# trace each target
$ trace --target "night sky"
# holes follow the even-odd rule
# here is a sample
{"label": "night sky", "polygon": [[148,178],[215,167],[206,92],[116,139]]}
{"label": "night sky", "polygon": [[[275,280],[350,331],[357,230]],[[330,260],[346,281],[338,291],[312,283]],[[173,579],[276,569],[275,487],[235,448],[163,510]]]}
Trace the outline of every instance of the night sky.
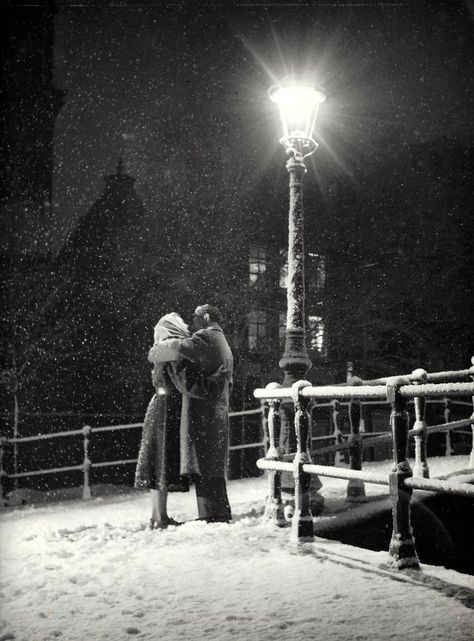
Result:
{"label": "night sky", "polygon": [[205,124],[221,122],[226,131],[227,155],[260,172],[278,152],[279,128],[277,115],[266,94],[268,87],[291,72],[324,88],[328,98],[321,108],[318,132],[321,147],[314,162],[334,164],[338,171],[351,173],[351,160],[362,148],[369,150],[389,127],[405,142],[413,143],[445,136],[459,138],[467,144],[474,140],[472,92],[472,14],[469,3],[402,2],[398,3],[321,3],[312,5],[249,3],[208,6],[197,3],[166,3],[155,1],[144,3],[85,3],[59,2],[56,22],[55,85],[66,92],[65,104],[57,119],[55,145],[55,200],[58,245],[72,230],[79,217],[84,215],[103,188],[102,176],[114,171],[118,157],[123,155],[128,172],[137,178],[136,188],[151,212],[157,205],[156,195],[164,188],[163,174],[183,153],[191,166],[198,167],[201,146],[189,139],[192,128],[182,129],[182,123],[192,118],[199,142],[217,134]]}

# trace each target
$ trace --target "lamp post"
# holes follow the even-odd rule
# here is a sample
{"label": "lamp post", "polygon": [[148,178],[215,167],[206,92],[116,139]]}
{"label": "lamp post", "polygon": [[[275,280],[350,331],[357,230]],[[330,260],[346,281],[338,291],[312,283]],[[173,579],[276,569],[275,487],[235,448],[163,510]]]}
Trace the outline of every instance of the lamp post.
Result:
{"label": "lamp post", "polygon": [[307,403],[302,400],[298,390],[309,383],[305,382],[306,372],[312,366],[305,345],[305,306],[303,177],[306,172],[305,158],[314,153],[318,146],[312,137],[319,106],[326,99],[322,92],[306,85],[291,83],[272,87],[269,91],[269,96],[279,109],[283,133],[280,142],[285,149],[288,159],[286,166],[289,174],[289,224],[287,292],[287,316],[285,334],[285,349],[279,364],[284,372],[283,387],[289,387],[300,380],[298,389],[294,388],[294,414],[289,404],[282,403],[280,407],[281,427],[277,455],[294,451],[290,443],[290,423],[295,422],[296,451],[293,474],[275,472],[270,478],[268,513],[275,513],[278,525],[282,520],[283,507],[282,498],[286,493],[289,497],[294,492],[294,500],[287,501],[288,509],[284,510],[285,518],[289,518],[293,509],[292,530],[297,538],[314,536],[311,509],[320,511],[324,502],[316,491],[322,486],[318,478],[303,472],[303,463],[312,461],[308,451],[310,428],[310,416]]}
{"label": "lamp post", "polygon": [[276,103],[279,109],[283,133],[280,142],[285,149],[288,159],[286,166],[289,174],[289,223],[287,301],[287,313],[284,354],[278,364],[284,371],[283,387],[288,387],[298,380],[304,379],[307,371],[312,366],[308,356],[305,343],[305,301],[304,246],[303,183],[303,177],[306,172],[305,158],[314,153],[318,146],[312,136],[319,106],[325,99],[325,94],[307,85],[293,83],[271,87],[269,91],[270,99]]}

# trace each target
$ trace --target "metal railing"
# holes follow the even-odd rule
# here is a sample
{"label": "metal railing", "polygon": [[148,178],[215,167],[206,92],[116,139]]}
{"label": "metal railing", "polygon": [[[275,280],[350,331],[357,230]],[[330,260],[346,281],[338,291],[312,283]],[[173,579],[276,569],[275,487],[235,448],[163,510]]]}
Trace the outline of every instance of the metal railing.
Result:
{"label": "metal railing", "polygon": [[[474,367],[458,372],[441,372],[429,375],[422,370],[415,370],[412,375],[365,381],[353,377],[347,384],[315,387],[307,381],[298,381],[290,389],[271,383],[264,389],[256,389],[253,396],[268,403],[269,448],[265,457],[257,461],[257,467],[269,471],[269,488],[264,515],[281,527],[286,524],[281,495],[281,472],[292,472],[294,479],[295,509],[292,521],[292,537],[297,540],[313,539],[313,519],[310,509],[310,490],[311,474],[348,480],[347,500],[365,500],[364,482],[374,483],[388,486],[393,508],[393,530],[389,553],[394,567],[419,567],[410,521],[410,500],[414,489],[474,496],[474,487],[467,482],[455,483],[448,480],[430,480],[426,457],[426,441],[429,434],[471,425],[474,434],[474,413],[468,418],[457,421],[450,421],[428,427],[425,418],[427,398],[449,398],[459,396],[474,396],[474,382],[453,382],[457,377],[474,379]],[[390,434],[371,436],[371,444],[392,442],[394,466],[389,476],[362,471],[362,451],[365,443],[359,430],[361,415],[361,403],[368,400],[385,401],[391,404]],[[316,401],[330,399],[332,411],[337,413],[335,402],[348,401],[351,431],[348,442],[343,442],[340,431],[335,434],[336,445],[310,451],[310,405]],[[280,431],[280,408],[282,403],[291,399],[294,405],[294,421],[297,449],[295,453],[285,455],[279,450],[276,436]],[[339,451],[349,448],[351,469],[313,464],[312,457],[323,451]],[[415,468],[413,472],[407,460],[409,435],[415,437]],[[415,423],[410,431],[407,403],[411,398],[415,405]],[[474,467],[474,445],[470,455],[470,467]],[[433,382],[443,378],[451,380],[445,383]]]}
{"label": "metal railing", "polygon": [[[87,499],[91,497],[91,489],[90,478],[92,469],[123,465],[137,464],[138,458],[92,462],[90,452],[90,445],[93,435],[105,432],[112,432],[142,428],[143,422],[129,424],[109,425],[97,427],[86,425],[79,429],[55,432],[47,434],[41,434],[24,437],[12,438],[0,437],[0,496],[3,497],[4,488],[3,486],[4,480],[8,478],[13,480],[22,478],[75,471],[83,471],[82,499]],[[41,441],[63,437],[73,437],[81,436],[83,440],[83,460],[81,464],[24,471],[10,474],[6,472],[4,462],[5,448],[10,444],[16,446],[28,443]],[[260,415],[262,423],[262,440],[257,442],[234,445],[229,446],[229,451],[233,451],[266,447],[266,420],[265,407],[262,402],[260,407],[248,410],[229,412],[229,418],[243,416]]]}
{"label": "metal railing", "polygon": [[[318,403],[313,405],[312,410],[326,408],[330,409],[330,421],[332,425],[332,432],[324,435],[310,436],[311,449],[310,453],[315,456],[334,453],[334,465],[342,463],[341,451],[350,450],[352,446],[350,442],[343,443],[344,439],[350,439],[351,435],[341,430],[340,409],[345,407],[350,414],[351,406],[350,401],[341,401],[334,399],[328,403]],[[451,431],[455,429],[457,434],[464,435],[472,435],[472,431],[460,430],[467,424],[450,420],[453,407],[467,407],[472,408],[472,403],[464,402],[457,399],[451,399],[446,397],[424,401],[426,405],[442,405],[443,409],[444,425],[439,425],[437,429],[429,432],[441,432],[445,434],[445,441],[444,450],[447,457],[451,456],[454,452],[451,439]],[[369,447],[375,447],[391,442],[391,435],[387,430],[379,431],[366,431],[365,419],[361,411],[359,422],[359,432],[363,439],[364,450]],[[365,401],[360,401],[361,409],[375,406],[388,408],[390,404],[386,401]],[[336,445],[330,445],[316,448],[312,446],[320,441],[334,441]],[[423,475],[428,476],[429,472],[426,464]],[[416,455],[417,465],[421,452],[417,451]],[[407,404],[414,405],[413,401],[409,399]],[[415,436],[415,432],[411,431],[409,436]],[[474,466],[474,454],[472,463]]]}

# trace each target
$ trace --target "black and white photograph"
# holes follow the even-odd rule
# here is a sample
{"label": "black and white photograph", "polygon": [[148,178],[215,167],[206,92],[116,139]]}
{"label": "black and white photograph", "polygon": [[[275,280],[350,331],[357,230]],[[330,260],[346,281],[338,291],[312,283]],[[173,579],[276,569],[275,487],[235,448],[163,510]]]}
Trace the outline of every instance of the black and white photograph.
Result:
{"label": "black and white photograph", "polygon": [[288,641],[471,641],[474,637],[474,217],[474,0],[287,0],[1,0],[0,189],[0,641]]}

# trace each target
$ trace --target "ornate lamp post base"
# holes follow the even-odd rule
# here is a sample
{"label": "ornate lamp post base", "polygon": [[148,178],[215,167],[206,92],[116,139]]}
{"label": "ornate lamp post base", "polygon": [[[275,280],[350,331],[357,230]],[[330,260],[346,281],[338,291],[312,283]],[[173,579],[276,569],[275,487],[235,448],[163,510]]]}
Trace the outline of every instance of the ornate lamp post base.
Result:
{"label": "ornate lamp post base", "polygon": [[[283,387],[289,387],[296,381],[305,379],[307,371],[311,368],[312,365],[311,361],[305,352],[298,348],[293,351],[286,351],[279,362],[279,367],[284,370],[284,374]],[[292,333],[296,332],[296,330],[288,330]],[[301,330],[301,336],[303,336],[303,330]]]}

